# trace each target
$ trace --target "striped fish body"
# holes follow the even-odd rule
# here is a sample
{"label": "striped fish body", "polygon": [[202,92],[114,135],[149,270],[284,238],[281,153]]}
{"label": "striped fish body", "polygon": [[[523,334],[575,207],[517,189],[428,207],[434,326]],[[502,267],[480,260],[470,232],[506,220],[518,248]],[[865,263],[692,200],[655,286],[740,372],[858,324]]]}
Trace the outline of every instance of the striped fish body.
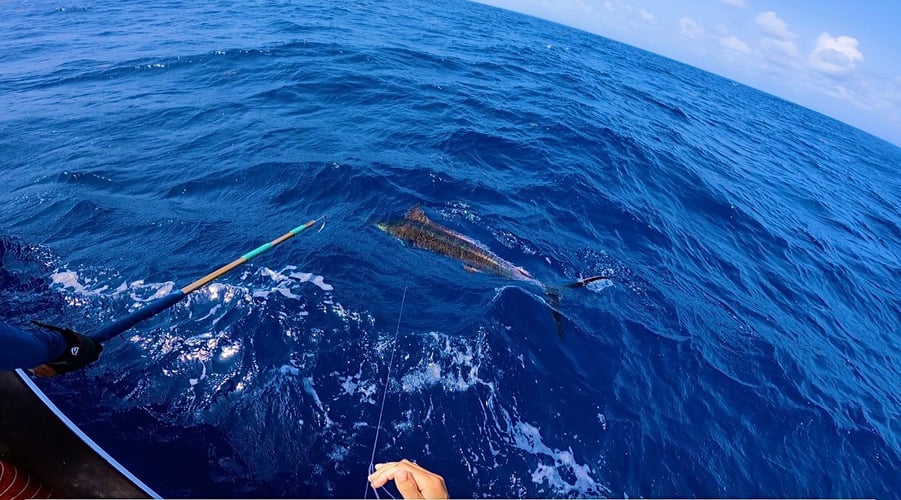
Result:
{"label": "striped fish body", "polygon": [[554,287],[550,287],[533,277],[524,269],[501,258],[476,241],[430,220],[417,205],[410,209],[403,220],[392,223],[382,223],[376,224],[380,229],[417,248],[423,249],[461,261],[467,270],[486,272],[514,280],[530,283],[544,289],[548,297],[552,315],[558,336],[563,337],[563,318],[559,308],[562,290],[578,288],[599,280],[610,279],[605,276],[599,275]]}
{"label": "striped fish body", "polygon": [[417,248],[423,249],[461,261],[466,269],[488,273],[511,279],[532,283],[544,289],[545,285],[530,275],[526,270],[503,259],[469,238],[436,223],[427,218],[418,207],[413,207],[404,220],[394,223],[379,223],[378,227],[388,233]]}

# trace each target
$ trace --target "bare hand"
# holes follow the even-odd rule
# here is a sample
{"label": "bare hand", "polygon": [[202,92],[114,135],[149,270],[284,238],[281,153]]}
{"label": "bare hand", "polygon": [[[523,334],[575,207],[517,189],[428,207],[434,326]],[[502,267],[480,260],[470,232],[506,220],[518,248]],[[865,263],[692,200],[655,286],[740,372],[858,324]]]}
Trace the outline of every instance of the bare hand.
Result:
{"label": "bare hand", "polygon": [[57,372],[50,366],[46,364],[43,364],[36,367],[27,370],[34,375],[44,378],[49,378],[57,375]]}
{"label": "bare hand", "polygon": [[404,499],[448,499],[449,497],[443,478],[406,459],[397,462],[380,463],[375,465],[376,472],[370,475],[368,479],[374,488],[382,487],[390,480],[394,480],[396,486]]}

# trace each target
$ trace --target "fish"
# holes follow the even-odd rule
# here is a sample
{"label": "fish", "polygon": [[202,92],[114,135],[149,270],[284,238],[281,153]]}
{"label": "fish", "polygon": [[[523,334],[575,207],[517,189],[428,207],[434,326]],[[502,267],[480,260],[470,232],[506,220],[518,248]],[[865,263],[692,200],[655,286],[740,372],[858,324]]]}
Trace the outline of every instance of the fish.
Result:
{"label": "fish", "polygon": [[563,336],[562,317],[559,308],[562,288],[570,289],[582,287],[590,283],[601,280],[609,280],[608,276],[598,275],[557,286],[550,286],[537,279],[527,270],[508,261],[497,255],[484,245],[471,238],[431,220],[418,204],[410,208],[403,219],[395,222],[380,222],[376,224],[379,229],[417,248],[433,252],[462,262],[464,269],[470,272],[481,272],[495,275],[512,280],[524,282],[540,287],[548,295],[558,335]]}

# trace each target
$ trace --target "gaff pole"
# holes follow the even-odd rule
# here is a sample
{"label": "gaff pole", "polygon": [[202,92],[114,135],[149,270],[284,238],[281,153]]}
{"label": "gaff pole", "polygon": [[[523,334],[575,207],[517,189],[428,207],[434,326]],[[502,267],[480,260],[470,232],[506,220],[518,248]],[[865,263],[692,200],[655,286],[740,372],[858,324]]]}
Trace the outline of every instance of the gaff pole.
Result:
{"label": "gaff pole", "polygon": [[143,307],[91,333],[90,337],[99,342],[104,342],[124,332],[138,323],[156,315],[174,305],[191,293],[199,289],[245,263],[268,251],[274,247],[316,225],[321,218],[308,222],[289,231],[283,235],[268,243],[264,244],[182,288],[165,296],[148,303]]}

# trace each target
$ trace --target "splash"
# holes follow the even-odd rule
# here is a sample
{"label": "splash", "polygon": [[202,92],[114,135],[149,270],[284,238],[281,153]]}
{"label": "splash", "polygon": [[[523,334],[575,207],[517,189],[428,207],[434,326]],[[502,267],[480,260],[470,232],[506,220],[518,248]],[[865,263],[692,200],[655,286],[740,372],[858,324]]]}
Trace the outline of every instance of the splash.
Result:
{"label": "splash", "polygon": [[273,281],[277,285],[269,289],[256,290],[253,295],[256,297],[268,298],[271,293],[278,293],[288,298],[299,299],[300,295],[295,292],[297,283],[311,283],[324,291],[330,292],[334,290],[333,286],[325,282],[324,277],[306,272],[296,272],[297,266],[289,265],[284,268],[280,271],[276,271],[266,268],[261,268],[257,273],[261,276],[265,277]]}
{"label": "splash", "polygon": [[50,278],[53,284],[65,289],[71,289],[75,294],[90,295],[100,295],[110,287],[103,285],[98,288],[92,288],[92,279],[88,278],[80,278],[77,272],[71,271],[61,271],[50,274]]}
{"label": "splash", "polygon": [[460,392],[469,390],[479,385],[493,388],[492,383],[484,380],[478,376],[481,364],[481,342],[474,346],[435,331],[428,334],[434,342],[444,344],[429,350],[428,359],[423,359],[418,366],[411,370],[401,378],[401,387],[404,392],[419,392],[434,386],[439,386],[445,390],[452,392]]}
{"label": "splash", "polygon": [[512,429],[512,438],[515,447],[528,453],[548,458],[554,463],[550,464],[543,461],[536,467],[531,476],[532,481],[539,484],[546,483],[559,494],[567,495],[574,492],[580,495],[596,495],[609,493],[606,487],[595,481],[592,477],[593,472],[589,466],[577,463],[571,447],[566,450],[552,449],[544,443],[540,432],[538,428],[530,424],[522,422],[517,422]]}
{"label": "splash", "polygon": [[[116,360],[102,376],[110,385],[108,405],[119,410],[135,407],[166,408],[157,418],[180,426],[212,424],[228,432],[238,462],[254,464],[254,479],[274,478],[289,463],[313,465],[313,456],[343,477],[353,473],[357,444],[371,439],[372,421],[383,382],[380,375],[391,346],[370,313],[341,305],[324,277],[289,266],[280,269],[258,268],[244,273],[235,283],[215,283],[199,291],[172,310],[170,318],[141,326],[128,340],[129,351],[112,346],[109,355]],[[400,373],[390,381],[389,393],[405,395],[393,409],[395,417],[385,425],[395,436],[395,443],[427,437],[447,427],[478,441],[461,444],[460,457],[472,465],[474,487],[490,488],[491,480],[484,475],[504,464],[516,464],[510,484],[496,492],[505,497],[523,487],[522,495],[541,490],[554,495],[600,496],[608,490],[596,480],[596,472],[579,458],[579,447],[545,440],[539,427],[520,415],[519,402],[507,387],[531,368],[520,352],[511,365],[491,351],[489,338],[499,336],[496,327],[479,327],[473,335],[438,330],[411,334],[402,340]],[[116,276],[84,279],[85,274],[68,271],[56,277],[55,286],[64,293],[93,302],[113,300],[114,308],[135,307],[174,287],[173,283],[124,282]],[[461,399],[477,411],[461,415],[447,401]],[[141,376],[148,371],[159,370],[160,376]]]}
{"label": "splash", "polygon": [[[488,340],[498,335],[498,330],[509,332],[509,328],[499,325],[479,328],[476,337],[455,335],[436,331],[406,339],[413,345],[406,347],[406,372],[397,383],[398,389],[407,395],[404,400],[408,405],[391,425],[401,435],[431,433],[431,439],[437,439],[435,433],[448,432],[452,435],[477,439],[481,444],[459,444],[459,452],[471,468],[473,484],[491,488],[498,470],[511,475],[509,483],[490,493],[500,496],[534,495],[535,489],[523,487],[518,481],[529,481],[548,490],[540,495],[561,496],[600,496],[609,494],[609,489],[597,479],[599,472],[579,459],[574,445],[548,445],[538,426],[527,422],[520,408],[520,399],[508,386],[525,377],[531,367],[520,354],[509,352],[515,363],[506,362],[508,356],[492,349]],[[456,414],[457,405],[480,409],[463,415]],[[525,477],[520,477],[520,466],[530,471]],[[455,401],[454,406],[446,407],[448,399]],[[449,431],[436,430],[434,422],[440,422],[438,427]]]}

